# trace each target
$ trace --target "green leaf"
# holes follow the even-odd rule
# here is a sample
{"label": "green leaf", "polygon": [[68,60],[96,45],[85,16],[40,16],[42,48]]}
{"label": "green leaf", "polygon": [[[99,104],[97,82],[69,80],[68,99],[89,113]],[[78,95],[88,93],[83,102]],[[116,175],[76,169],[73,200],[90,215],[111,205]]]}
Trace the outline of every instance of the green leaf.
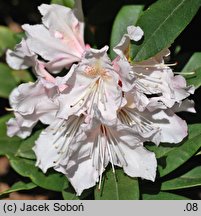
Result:
{"label": "green leaf", "polygon": [[163,157],[165,157],[166,154],[168,154],[168,152],[172,151],[175,146],[180,145],[178,144],[169,144],[163,143],[158,146],[157,146],[154,144],[149,145],[150,143],[147,146],[146,144],[146,148],[149,150],[154,152],[156,156],[157,159],[159,159]]}
{"label": "green leaf", "polygon": [[104,176],[103,182],[102,183],[102,187],[100,191],[97,187],[95,190],[95,199],[102,200],[138,200],[139,198],[139,193],[138,180],[134,178],[131,178],[124,174],[123,170],[121,169],[116,169],[116,174],[113,173],[112,170],[108,171]]}
{"label": "green leaf", "polygon": [[183,196],[178,195],[166,192],[160,192],[157,194],[142,194],[142,199],[145,200],[187,200],[189,199]]}
{"label": "green leaf", "polygon": [[115,56],[113,49],[120,41],[123,36],[123,35],[127,33],[127,26],[131,25],[135,25],[139,17],[140,16],[144,6],[140,5],[130,5],[128,6],[123,6],[117,15],[114,22],[112,30],[110,46],[111,49],[110,52],[111,57],[114,58]]}
{"label": "green leaf", "polygon": [[195,75],[194,75],[190,77],[187,76],[186,79],[188,84],[190,85],[194,85],[196,88],[196,89],[200,87],[201,85],[201,52],[196,52],[198,53],[194,53],[186,65],[183,69],[182,72],[195,72]]}
{"label": "green leaf", "polygon": [[181,176],[176,178],[162,183],[161,191],[162,190],[174,190],[186,188],[198,186],[201,186],[201,166],[194,168],[188,172]]}
{"label": "green leaf", "polygon": [[12,90],[16,87],[17,84],[15,79],[14,78],[12,74],[12,69],[9,68],[6,64],[0,63],[0,78],[1,76],[0,83],[0,97],[2,97],[7,98]]}
{"label": "green leaf", "polygon": [[76,193],[74,189],[69,183],[70,182],[66,182],[64,185],[63,189],[62,194],[64,200],[82,200],[89,196],[90,194],[91,196],[93,192],[93,188],[91,188],[87,189],[82,192],[81,196],[76,196]]}
{"label": "green leaf", "polygon": [[192,124],[194,125],[189,125],[189,134],[188,138],[181,143],[179,144],[169,144],[169,147],[163,147],[163,146],[147,148],[150,150],[152,150],[156,153],[156,157],[159,158],[159,164],[158,169],[161,177],[166,175],[173,171],[184,163],[194,155],[198,151],[201,146],[201,132],[200,127],[201,129],[201,124]]}
{"label": "green leaf", "polygon": [[33,79],[30,74],[27,70],[14,70],[7,66],[6,64],[0,63],[0,77],[1,75],[0,84],[0,97],[7,98],[9,98],[8,97],[12,90],[22,82],[28,82],[33,81]]}
{"label": "green leaf", "polygon": [[70,186],[68,182],[65,182],[64,185],[62,192],[63,199],[66,200],[79,200],[79,198],[80,197],[76,196],[74,189]]}
{"label": "green leaf", "polygon": [[20,84],[22,82],[32,82],[34,81],[32,77],[29,72],[30,71],[24,70],[12,70],[12,75],[14,78],[17,84]]}
{"label": "green leaf", "polygon": [[20,39],[18,35],[13,32],[8,28],[4,26],[0,26],[0,56],[2,56],[6,50],[8,48],[12,49],[19,41]]}
{"label": "green leaf", "polygon": [[171,45],[177,37],[185,28],[190,22],[194,16],[197,12],[201,4],[201,0],[158,0],[145,11],[142,16],[138,19],[137,25],[141,27],[144,32],[144,39],[139,46],[133,43],[130,51],[132,61],[138,62],[149,58],[155,55],[163,49]]}
{"label": "green leaf", "polygon": [[30,183],[26,183],[19,181],[21,182],[18,182],[13,185],[12,186],[12,187],[5,191],[1,193],[0,192],[0,196],[3,195],[18,191],[26,190],[30,190],[37,187],[37,185],[35,185],[35,184],[31,182]]}
{"label": "green leaf", "polygon": [[18,149],[21,142],[21,139],[17,137],[13,137],[13,138],[8,137],[6,133],[7,129],[6,126],[6,122],[13,116],[11,115],[6,115],[0,118],[0,155],[4,155],[12,153],[13,154],[15,154],[17,150]]}
{"label": "green leaf", "polygon": [[41,130],[37,131],[31,136],[25,140],[21,142],[21,144],[16,153],[16,157],[17,156],[29,159],[36,159],[35,153],[34,153],[32,149],[34,145],[36,140],[39,136],[39,135],[41,132]]}
{"label": "green leaf", "polygon": [[75,1],[73,0],[52,0],[51,3],[52,4],[56,4],[63,5],[70,8],[73,8]]}
{"label": "green leaf", "polygon": [[18,173],[22,176],[27,177],[29,177],[32,181],[32,182],[41,187],[50,190],[57,191],[61,192],[63,189],[64,182],[68,180],[66,178],[63,174],[56,172],[51,172],[51,171],[46,174],[43,174],[41,170],[35,166],[35,161],[26,159],[19,158],[14,156],[10,154],[11,155],[7,155],[7,156],[10,161],[11,167]]}

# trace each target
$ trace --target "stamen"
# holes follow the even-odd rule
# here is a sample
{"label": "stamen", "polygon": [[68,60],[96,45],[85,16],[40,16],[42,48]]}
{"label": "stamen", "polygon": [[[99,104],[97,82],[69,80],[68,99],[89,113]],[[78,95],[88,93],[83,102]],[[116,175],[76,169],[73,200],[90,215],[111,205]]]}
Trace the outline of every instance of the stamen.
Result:
{"label": "stamen", "polygon": [[[116,153],[116,157],[117,157],[122,166],[127,166],[127,162],[125,158],[125,155],[119,145],[117,140],[116,139],[116,138],[112,133],[109,127],[108,129],[108,135],[109,143],[111,143],[114,151]],[[116,151],[118,150],[119,152]],[[119,157],[121,156],[122,158]],[[123,158],[123,162],[122,160]]]}
{"label": "stamen", "polygon": [[143,65],[139,65],[137,64],[132,66],[134,67],[136,67],[141,68],[139,67],[143,68],[146,68],[146,71],[149,67],[150,68],[160,67],[158,68],[170,67],[175,66],[179,63],[175,62],[175,63],[166,64],[162,63],[157,64]]}
{"label": "stamen", "polygon": [[158,80],[161,80],[161,77],[150,77],[145,75],[141,75],[141,77],[145,78],[145,80],[152,82],[159,83],[157,84],[162,84],[162,82]]}
{"label": "stamen", "polygon": [[174,72],[174,74],[181,75],[195,75],[197,73],[195,72]]}
{"label": "stamen", "polygon": [[104,137],[105,145],[107,145],[107,147],[110,159],[111,159],[111,161],[113,173],[115,173],[114,165],[113,158],[111,153],[111,149],[110,148],[109,143],[107,143],[106,133],[106,129],[103,125],[103,133]]}
{"label": "stamen", "polygon": [[[147,133],[153,131],[157,130],[158,132],[159,130],[159,128],[154,126],[152,122],[149,120],[145,118],[138,113],[125,108],[126,109],[122,109],[119,113],[124,114],[122,113],[126,113],[124,115],[130,116],[128,117],[132,120],[130,120],[129,124],[126,125],[132,126],[135,124],[139,126],[138,128],[142,133],[147,132]],[[126,124],[126,122],[122,122],[124,123]]]}
{"label": "stamen", "polygon": [[10,112],[13,111],[15,110],[13,108],[9,108],[5,107],[5,110]]}
{"label": "stamen", "polygon": [[101,163],[100,176],[98,189],[102,188],[101,187],[102,180],[102,176],[104,169],[105,154],[106,150],[106,144],[102,147],[104,148],[103,151],[103,157]]}

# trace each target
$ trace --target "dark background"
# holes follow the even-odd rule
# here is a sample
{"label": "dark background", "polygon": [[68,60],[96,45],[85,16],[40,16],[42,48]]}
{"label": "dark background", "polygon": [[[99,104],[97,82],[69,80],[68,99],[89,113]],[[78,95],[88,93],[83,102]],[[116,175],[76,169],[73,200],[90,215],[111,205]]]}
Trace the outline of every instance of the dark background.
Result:
{"label": "dark background", "polygon": [[[99,48],[109,43],[110,36],[112,24],[116,15],[119,10],[123,5],[134,4],[145,4],[145,8],[157,0],[83,0],[83,6],[85,17],[86,17],[87,27],[93,27],[97,30],[94,39],[93,37],[94,41]],[[0,25],[9,25],[12,21],[18,24],[30,23],[31,24],[40,23],[40,15],[36,7],[43,3],[49,3],[49,0],[0,0]],[[201,51],[201,41],[200,43],[201,35],[201,31],[200,27],[201,21],[201,9],[190,24],[178,38],[173,46],[177,44],[181,46],[182,50],[181,51],[182,53],[187,52],[192,53],[196,51]],[[87,40],[91,40],[88,37]]]}

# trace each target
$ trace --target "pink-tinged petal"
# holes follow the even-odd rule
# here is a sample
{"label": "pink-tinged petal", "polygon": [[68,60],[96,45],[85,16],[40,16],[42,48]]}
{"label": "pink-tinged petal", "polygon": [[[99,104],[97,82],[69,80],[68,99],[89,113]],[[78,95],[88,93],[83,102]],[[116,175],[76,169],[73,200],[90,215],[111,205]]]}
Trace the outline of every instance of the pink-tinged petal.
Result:
{"label": "pink-tinged petal", "polygon": [[[117,73],[113,70],[112,64],[108,57],[106,53],[108,47],[104,47],[103,49],[99,50],[92,49],[89,51],[87,51],[85,56],[79,64],[71,70],[69,74],[64,78],[68,87],[62,94],[58,99],[60,103],[60,109],[57,115],[62,118],[67,118],[71,115],[79,115],[82,113],[86,113],[89,115],[93,116],[94,112],[93,108],[95,104],[101,112],[105,119],[112,119],[116,117],[116,112],[124,101],[123,101],[121,88],[118,83],[119,83],[119,77]],[[68,101],[68,103],[65,102]]]}
{"label": "pink-tinged petal", "polygon": [[6,60],[9,66],[14,69],[18,70],[22,69],[26,69],[35,65],[37,59],[37,55],[30,51],[25,40],[24,39],[17,45],[16,46],[14,51],[8,50],[7,49],[6,56]]}
{"label": "pink-tinged petal", "polygon": [[43,57],[46,60],[52,60],[57,59],[62,57],[66,57],[68,50],[66,50],[66,47],[61,42],[59,39],[53,37],[50,33],[47,28],[46,28],[42,25],[32,25],[26,24],[21,27],[25,30],[27,37],[27,44],[29,48],[31,51],[36,53]]}
{"label": "pink-tinged petal", "polygon": [[[82,70],[80,70],[81,74],[77,71],[77,67],[73,67],[72,69],[71,67],[70,73],[68,73],[64,79],[67,80],[66,85],[69,87],[58,97],[59,105],[60,103],[60,108],[58,112],[58,116],[66,119],[71,115],[80,115],[81,113],[85,113],[86,109],[87,109],[84,103],[82,98],[87,94],[91,83],[91,79],[90,78],[83,75],[82,74]],[[68,101],[68,103],[65,102]]]}
{"label": "pink-tinged petal", "polygon": [[[29,48],[32,52],[36,53],[46,60],[50,61],[52,65],[53,70],[54,68],[55,67],[61,69],[62,65],[60,61],[60,66],[54,65],[61,59],[63,62],[63,67],[67,67],[74,62],[80,61],[80,60],[82,53],[78,53],[75,49],[72,49],[61,41],[61,40],[56,38],[52,36],[48,30],[42,25],[34,25],[32,26],[27,24],[22,26],[25,31],[26,31],[27,37],[27,44]],[[62,60],[65,59],[65,61]]]}
{"label": "pink-tinged petal", "polygon": [[60,57],[62,58],[58,58],[54,60],[50,61],[45,64],[45,66],[48,70],[49,71],[53,74],[56,74],[60,72],[64,67],[68,69],[72,65],[73,62],[80,61],[80,59],[65,57]]}
{"label": "pink-tinged petal", "polygon": [[45,68],[46,63],[40,61],[36,61],[35,66],[33,70],[36,76],[39,77],[43,78],[47,81],[53,83],[55,83],[55,79]]}
{"label": "pink-tinged petal", "polygon": [[42,20],[44,25],[49,29],[52,34],[57,36],[63,40],[63,42],[72,46],[72,49],[76,49],[79,53],[83,53],[85,47],[83,39],[83,31],[84,23],[79,21],[76,16],[75,17],[74,11],[69,8],[60,5],[52,4],[53,5],[42,4],[39,8],[40,11],[43,16]]}

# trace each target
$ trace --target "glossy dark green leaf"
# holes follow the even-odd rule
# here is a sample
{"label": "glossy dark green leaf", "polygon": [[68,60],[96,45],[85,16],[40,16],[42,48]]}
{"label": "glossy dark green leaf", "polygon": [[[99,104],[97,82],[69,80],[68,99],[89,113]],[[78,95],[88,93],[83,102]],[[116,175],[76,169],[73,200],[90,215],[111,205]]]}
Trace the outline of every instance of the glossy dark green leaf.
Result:
{"label": "glossy dark green leaf", "polygon": [[7,190],[1,193],[0,194],[1,195],[3,195],[18,191],[26,190],[30,190],[37,187],[37,185],[35,185],[35,184],[31,182],[30,183],[26,183],[19,181],[21,182],[18,182],[14,184]]}
{"label": "glossy dark green leaf", "polygon": [[201,186],[201,166],[194,168],[188,172],[181,176],[176,178],[162,183],[161,191],[162,190],[173,190],[186,188],[198,186]]}
{"label": "glossy dark green leaf", "polygon": [[8,48],[12,48],[10,49],[14,48],[15,45],[19,42],[19,38],[18,35],[13,32],[8,28],[4,26],[0,26],[0,56],[2,56],[6,50]]}
{"label": "glossy dark green leaf", "polygon": [[72,8],[74,5],[75,1],[73,0],[51,0],[51,4],[57,4]]}
{"label": "glossy dark green leaf", "polygon": [[201,129],[201,124],[192,124],[194,125],[189,125],[189,136],[182,143],[178,144],[168,144],[168,146],[164,146],[162,145],[158,147],[152,146],[147,148],[150,150],[154,151],[158,160],[158,165],[159,163],[158,169],[161,177],[166,175],[173,171],[177,168],[183,164],[194,155],[198,151],[201,146],[201,132],[200,127]]}
{"label": "glossy dark green leaf", "polygon": [[157,194],[142,194],[142,199],[145,200],[187,200],[189,199],[183,196],[178,195],[166,192],[160,192]]}
{"label": "glossy dark green leaf", "polygon": [[0,78],[1,76],[0,83],[0,97],[2,97],[7,98],[12,90],[16,87],[17,84],[15,79],[12,74],[12,69],[9,68],[6,64],[0,63]]}
{"label": "glossy dark green leaf", "polygon": [[12,155],[7,155],[8,158],[10,162],[11,166],[16,172],[22,176],[27,177],[29,177],[32,181],[32,182],[41,187],[46,189],[56,191],[60,191],[60,193],[63,189],[64,182],[68,180],[66,178],[63,174],[53,171],[55,172],[51,171],[46,174],[42,173],[42,171],[38,168],[35,165],[35,161],[26,159],[19,158]]}
{"label": "glossy dark green leaf", "polygon": [[36,159],[35,153],[34,153],[32,149],[34,145],[36,140],[41,132],[41,130],[39,131],[37,131],[28,138],[25,140],[21,142],[21,144],[16,153],[16,157],[17,156],[29,159]]}
{"label": "glossy dark green leaf", "polygon": [[198,10],[201,5],[201,0],[158,0],[146,10],[143,14],[139,19],[137,23],[144,31],[144,39],[140,46],[133,44],[131,47],[130,54],[133,61],[138,62],[149,58],[153,56],[159,52],[163,49],[171,45],[177,37],[185,28],[190,22]]}
{"label": "glossy dark green leaf", "polygon": [[164,144],[162,143],[158,146],[157,146],[154,144],[153,144],[146,146],[147,149],[154,152],[156,156],[157,159],[161,158],[167,154],[169,152],[175,147],[175,144]]}
{"label": "glossy dark green leaf", "polygon": [[7,136],[6,131],[7,131],[6,122],[13,116],[11,115],[6,115],[0,118],[0,155],[5,155],[10,153],[15,154],[22,140],[20,138],[16,137],[11,138]]}
{"label": "glossy dark green leaf", "polygon": [[195,53],[194,53],[186,65],[183,69],[182,72],[195,72],[195,74],[188,77],[187,75],[186,77],[187,82],[189,85],[193,85],[197,88],[199,88],[201,85],[201,53],[199,52]]}
{"label": "glossy dark green leaf", "polygon": [[135,25],[142,11],[144,6],[140,5],[128,5],[130,6],[125,6],[121,8],[115,19],[112,30],[110,48],[111,48],[110,53],[111,57],[114,58],[115,56],[113,49],[120,41],[124,34],[127,33],[127,26],[131,25]]}
{"label": "glossy dark green leaf", "polygon": [[79,200],[79,199],[78,195],[77,197],[75,191],[73,189],[69,184],[66,180],[66,182],[64,184],[62,192],[63,199],[66,200]]}
{"label": "glossy dark green leaf", "polygon": [[91,196],[93,193],[93,188],[91,188],[87,189],[82,192],[81,196],[77,196],[75,191],[73,187],[68,183],[70,182],[66,182],[64,185],[63,192],[62,190],[62,195],[64,200],[82,200],[86,198],[87,197]]}
{"label": "glossy dark green leaf", "polygon": [[105,173],[104,176],[101,188],[99,191],[98,186],[95,190],[95,199],[102,200],[138,200],[139,198],[139,191],[138,180],[135,178],[131,178],[124,174],[124,173],[122,169],[116,169],[116,173],[115,176],[112,170],[111,170]]}

